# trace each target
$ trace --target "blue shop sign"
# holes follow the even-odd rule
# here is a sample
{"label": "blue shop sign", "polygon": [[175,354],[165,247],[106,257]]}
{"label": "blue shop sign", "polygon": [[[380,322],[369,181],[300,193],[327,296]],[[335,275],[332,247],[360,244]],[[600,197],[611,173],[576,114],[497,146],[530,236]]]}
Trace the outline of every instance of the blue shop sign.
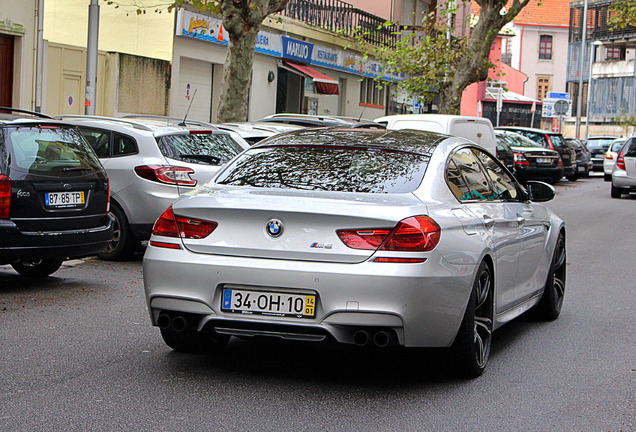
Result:
{"label": "blue shop sign", "polygon": [[288,36],[282,36],[283,48],[283,53],[282,57],[288,59],[299,61],[299,62],[310,63],[311,61],[313,49],[313,44],[303,41],[287,37]]}

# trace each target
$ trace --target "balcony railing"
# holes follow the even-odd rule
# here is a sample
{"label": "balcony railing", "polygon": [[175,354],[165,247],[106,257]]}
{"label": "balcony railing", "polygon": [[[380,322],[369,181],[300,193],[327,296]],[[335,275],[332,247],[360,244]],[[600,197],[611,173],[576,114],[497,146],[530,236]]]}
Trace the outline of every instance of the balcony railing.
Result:
{"label": "balcony railing", "polygon": [[290,0],[285,9],[279,14],[328,31],[352,37],[359,33],[364,41],[375,44],[390,46],[394,46],[398,39],[397,26],[385,27],[385,19],[356,8],[349,4],[339,0]]}
{"label": "balcony railing", "polygon": [[[620,1],[621,0],[605,0],[603,1],[588,3],[587,31],[586,40],[593,40],[610,41],[620,38],[624,39],[636,37],[636,26],[627,26],[621,29],[613,29],[607,22],[610,13],[609,9],[612,3]],[[569,42],[576,42],[582,40],[582,30],[583,10],[584,6],[583,2],[576,2],[570,4],[570,23]]]}

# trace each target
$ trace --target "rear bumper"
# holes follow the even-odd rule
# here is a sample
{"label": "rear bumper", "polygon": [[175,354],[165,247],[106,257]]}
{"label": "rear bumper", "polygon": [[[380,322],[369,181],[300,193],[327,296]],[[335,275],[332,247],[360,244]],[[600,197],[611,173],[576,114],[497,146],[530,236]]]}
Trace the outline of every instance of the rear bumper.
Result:
{"label": "rear bumper", "polygon": [[604,155],[603,153],[603,157],[593,157],[592,156],[591,161],[593,165],[593,171],[603,171],[604,161]]}
{"label": "rear bumper", "polygon": [[632,177],[628,176],[626,171],[619,169],[614,169],[612,176],[612,182],[613,186],[624,189],[628,189],[631,191],[636,191],[636,177]]}
{"label": "rear bumper", "polygon": [[104,225],[91,228],[65,231],[31,232],[23,232],[10,220],[0,220],[0,262],[6,263],[21,259],[60,258],[77,258],[95,254],[103,250],[112,240],[113,232],[112,219],[108,216]]}
{"label": "rear bumper", "polygon": [[[170,250],[149,245],[144,256],[144,280],[147,303],[152,323],[156,325],[160,312],[195,315],[198,328],[210,325],[228,334],[266,334],[279,337],[306,335],[326,335],[341,343],[354,343],[353,334],[358,330],[376,331],[379,327],[395,333],[398,345],[416,347],[445,347],[452,344],[462,319],[472,286],[476,265],[451,265],[440,256],[431,256],[426,262],[417,264],[403,264],[366,262],[351,264],[248,258],[200,254],[184,250]],[[221,309],[222,291],[229,285],[253,291],[270,291],[306,295],[316,294],[316,312],[313,318],[282,317],[225,312]]]}
{"label": "rear bumper", "polygon": [[556,167],[536,167],[525,165],[518,165],[516,173],[517,177],[520,181],[533,180],[542,180],[557,181],[563,177],[564,173],[563,167],[560,166]]}

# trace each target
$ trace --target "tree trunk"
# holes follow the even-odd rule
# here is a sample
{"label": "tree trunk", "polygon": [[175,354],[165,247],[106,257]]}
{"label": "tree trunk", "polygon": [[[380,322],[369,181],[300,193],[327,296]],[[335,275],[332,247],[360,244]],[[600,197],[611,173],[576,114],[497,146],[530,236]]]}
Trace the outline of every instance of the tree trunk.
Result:
{"label": "tree trunk", "polygon": [[237,34],[231,31],[229,34],[229,43],[223,77],[223,83],[219,106],[218,117],[218,122],[242,122],[247,120],[248,99],[250,86],[255,46],[258,33],[258,26],[252,27],[244,26],[244,32]]}
{"label": "tree trunk", "polygon": [[447,87],[440,89],[439,95],[440,99],[439,113],[456,114],[460,113],[462,93],[468,85],[488,79],[488,72],[491,65],[489,59],[490,49],[501,28],[507,23],[511,21],[530,0],[514,0],[505,15],[500,14],[500,9],[506,5],[506,0],[477,0],[480,7],[479,20],[473,29],[467,46],[468,52],[457,65],[452,81]]}

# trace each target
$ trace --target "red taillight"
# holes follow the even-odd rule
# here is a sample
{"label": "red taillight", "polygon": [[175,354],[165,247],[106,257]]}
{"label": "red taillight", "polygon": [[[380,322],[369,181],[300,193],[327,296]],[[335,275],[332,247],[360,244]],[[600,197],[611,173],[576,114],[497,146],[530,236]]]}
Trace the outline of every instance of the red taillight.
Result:
{"label": "red taillight", "polygon": [[514,163],[517,165],[529,165],[530,163],[523,154],[519,152],[515,152],[514,155]]}
{"label": "red taillight", "polygon": [[624,160],[624,156],[622,152],[623,151],[619,152],[616,162],[616,167],[623,170],[626,170],[626,168]]}
{"label": "red taillight", "polygon": [[337,230],[337,234],[343,243],[347,246],[354,249],[371,250],[376,250],[386,238],[391,231],[391,229],[361,229],[359,230]]}
{"label": "red taillight", "polygon": [[393,251],[409,251],[418,252],[429,251],[435,248],[439,242],[441,229],[435,221],[426,216],[418,216],[408,218],[398,223],[396,230],[392,233],[388,239],[380,248],[380,250]]}
{"label": "red taillight", "polygon": [[195,172],[191,168],[174,166],[160,165],[152,165],[150,166],[138,166],[134,168],[135,172],[141,177],[148,180],[167,184],[185,186],[195,186],[197,182],[189,176]]}
{"label": "red taillight", "polygon": [[10,215],[11,188],[11,182],[10,178],[4,175],[0,175],[0,219],[8,219]]}
{"label": "red taillight", "polygon": [[182,216],[174,215],[172,207],[169,207],[157,220],[154,225],[152,234],[167,237],[195,239],[201,239],[207,237],[219,225],[215,222],[196,219]]}
{"label": "red taillight", "polygon": [[[337,234],[346,246],[356,249],[372,250],[421,252],[433,250],[439,242],[441,229],[435,221],[426,216],[416,216],[401,220],[394,229],[368,229],[346,230],[338,230]],[[396,261],[384,261],[387,262],[398,262]]]}
{"label": "red taillight", "polygon": [[559,166],[563,166],[562,160],[560,158],[557,164]]}
{"label": "red taillight", "polygon": [[190,130],[189,133],[192,134],[211,134],[212,132],[212,130]]}

